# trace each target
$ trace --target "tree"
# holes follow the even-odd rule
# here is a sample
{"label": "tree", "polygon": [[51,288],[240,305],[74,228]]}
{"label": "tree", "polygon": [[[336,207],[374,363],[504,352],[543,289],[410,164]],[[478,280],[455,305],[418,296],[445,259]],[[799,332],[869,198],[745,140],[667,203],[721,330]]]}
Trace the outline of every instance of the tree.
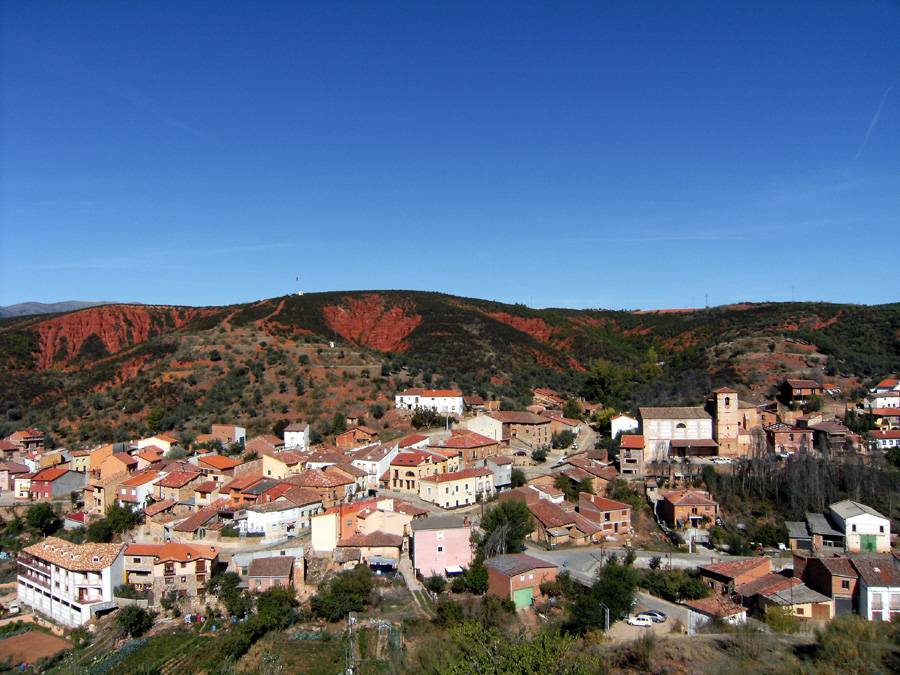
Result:
{"label": "tree", "polygon": [[520,487],[526,484],[527,478],[524,472],[520,469],[516,468],[511,471],[511,487],[515,488]]}
{"label": "tree", "polygon": [[127,634],[133,638],[139,637],[148,631],[152,626],[155,620],[156,614],[134,605],[129,605],[119,610],[116,620],[120,628]]}
{"label": "tree", "polygon": [[379,404],[372,404],[369,409],[373,419],[378,420],[384,417],[385,411],[383,407]]}
{"label": "tree", "polygon": [[27,510],[25,519],[29,528],[37,532],[43,536],[47,536],[57,531],[61,526],[61,520],[54,510],[51,504],[47,502],[42,502],[33,505]]}
{"label": "tree", "polygon": [[488,574],[487,569],[483,562],[480,558],[476,558],[472,565],[464,572],[465,582],[465,586],[468,591],[475,595],[483,595],[488,590]]}
{"label": "tree", "polygon": [[108,521],[104,519],[100,519],[89,524],[86,531],[86,541],[90,543],[108,543],[112,541],[113,535],[112,529]]}
{"label": "tree", "polygon": [[141,523],[141,514],[129,507],[124,507],[113,504],[106,510],[106,519],[114,533],[120,534],[126,532]]}
{"label": "tree", "polygon": [[481,544],[482,551],[487,558],[502,554],[519,552],[524,550],[524,540],[533,530],[533,522],[531,514],[524,501],[516,500],[510,500],[501,503],[488,510],[482,519],[481,528],[484,533],[484,537]]}
{"label": "tree", "polygon": [[567,448],[571,446],[575,440],[576,436],[575,433],[569,430],[564,430],[564,431],[553,433],[551,439],[551,447],[556,449],[561,448]]}
{"label": "tree", "polygon": [[365,564],[359,564],[353,570],[343,571],[339,573],[326,583],[320,585],[318,592],[311,599],[310,606],[314,615],[331,622],[337,621],[345,617],[350,611],[362,611],[365,607],[373,587],[373,583],[371,570]]}
{"label": "tree", "polygon": [[575,419],[581,419],[583,412],[580,404],[576,399],[568,398],[562,410],[564,416]]}
{"label": "tree", "polygon": [[627,368],[612,363],[598,358],[585,378],[582,392],[587,399],[595,401],[601,401],[607,405],[620,406],[627,401],[631,394],[631,371]]}
{"label": "tree", "polygon": [[341,433],[346,430],[346,416],[339,412],[335,412],[332,419],[331,429],[333,434],[337,434]]}
{"label": "tree", "polygon": [[613,556],[601,569],[596,580],[590,589],[578,595],[570,610],[569,627],[575,632],[581,634],[589,630],[605,627],[605,615],[604,604],[609,610],[610,623],[620,620],[627,615],[634,603],[640,573],[633,567],[621,564]]}
{"label": "tree", "polygon": [[442,593],[446,587],[446,579],[440,575],[434,575],[427,577],[424,581],[424,587],[433,593],[438,594]]}
{"label": "tree", "polygon": [[266,590],[259,595],[256,603],[258,616],[269,626],[280,629],[286,628],[292,623],[295,617],[295,609],[298,604],[293,588],[275,586]]}
{"label": "tree", "polygon": [[534,461],[538,463],[542,463],[546,461],[548,453],[545,448],[538,448],[532,451],[531,456]]}
{"label": "tree", "polygon": [[435,607],[436,616],[435,621],[438,625],[446,627],[452,626],[463,622],[464,616],[462,605],[458,602],[446,596],[441,596],[438,600]]}

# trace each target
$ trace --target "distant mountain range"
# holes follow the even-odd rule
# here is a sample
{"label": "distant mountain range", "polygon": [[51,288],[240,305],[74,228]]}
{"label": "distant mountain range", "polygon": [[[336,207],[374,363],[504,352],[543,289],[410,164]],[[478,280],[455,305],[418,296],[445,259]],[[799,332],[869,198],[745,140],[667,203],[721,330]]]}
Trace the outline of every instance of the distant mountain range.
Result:
{"label": "distant mountain range", "polygon": [[0,306],[0,319],[5,318],[46,314],[72,311],[102,305],[111,304],[111,301],[78,301],[74,300],[52,303],[30,302],[19,303],[7,306]]}

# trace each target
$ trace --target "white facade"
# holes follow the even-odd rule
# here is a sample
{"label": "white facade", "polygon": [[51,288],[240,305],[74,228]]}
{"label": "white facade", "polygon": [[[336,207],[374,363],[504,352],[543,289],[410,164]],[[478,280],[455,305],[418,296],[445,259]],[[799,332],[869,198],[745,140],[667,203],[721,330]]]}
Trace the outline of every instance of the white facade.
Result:
{"label": "white facade", "polygon": [[639,428],[638,420],[627,415],[617,415],[611,419],[611,437],[615,438],[620,434],[626,434],[636,430]]}
{"label": "white facade", "polygon": [[894,586],[867,586],[864,580],[861,580],[859,594],[859,614],[870,621],[883,621],[887,622],[900,617],[900,587]]}
{"label": "white facade", "polygon": [[502,440],[503,425],[501,421],[494,418],[489,415],[483,414],[465,421],[465,427],[469,430],[475,432],[499,442]]}
{"label": "white facade", "polygon": [[284,430],[284,435],[285,449],[300,450],[306,450],[309,446],[309,442],[310,428],[308,424],[299,429],[295,427],[299,425],[293,425]]}
{"label": "white facade", "polygon": [[113,589],[124,582],[124,545],[111,565],[99,571],[88,572],[73,570],[36,558],[24,558],[20,554],[17,590],[18,600],[61,624],[72,627],[80,626],[92,620],[94,611],[112,609],[115,605],[113,598]]}
{"label": "white facade", "polygon": [[896,430],[892,430],[890,431],[879,431],[871,432],[871,435],[876,448],[880,450],[887,450],[894,447],[900,447],[900,431]]}
{"label": "white facade", "polygon": [[830,511],[837,527],[844,532],[845,540],[845,549],[850,552],[890,552],[890,520],[870,508],[852,501],[843,501],[830,505]]}
{"label": "white facade", "polygon": [[900,408],[900,391],[885,392],[870,394],[866,399],[866,407],[870,409],[883,408]]}
{"label": "white facade", "polygon": [[120,507],[130,507],[135,511],[142,511],[147,500],[147,497],[155,493],[155,483],[165,477],[161,474],[156,480],[137,486],[120,486],[117,490],[117,501]]}
{"label": "white facade", "polygon": [[379,479],[383,474],[389,470],[391,461],[396,457],[399,452],[399,447],[395,445],[389,449],[381,446],[372,449],[367,452],[365,448],[354,453],[354,459],[350,461],[352,465],[366,473],[366,479],[365,486],[369,489],[376,489],[379,485]]}
{"label": "white facade", "polygon": [[683,409],[673,408],[672,417],[663,417],[656,415],[650,417],[642,414],[642,432],[645,442],[645,461],[651,462],[664,460],[668,457],[671,440],[700,440],[713,438],[713,419],[709,416],[679,416],[677,411]]}
{"label": "white facade", "polygon": [[414,390],[401,392],[395,395],[395,408],[412,410],[419,409],[429,409],[444,415],[462,415],[464,410],[464,400],[461,392],[456,392],[451,395],[443,394],[439,392],[430,390]]}
{"label": "white facade", "polygon": [[419,484],[419,498],[445,509],[455,508],[476,503],[480,494],[483,502],[495,494],[494,475],[490,470],[485,470],[487,475],[471,476],[462,477],[455,480],[443,480],[439,482],[435,479],[444,477],[453,474],[441,474],[420,479]]}
{"label": "white facade", "polygon": [[264,533],[264,541],[277,541],[296,536],[310,527],[311,517],[322,510],[322,503],[318,502],[301,506],[291,504],[285,500],[277,500],[270,503],[248,508],[245,512],[246,518],[239,520],[239,527],[242,532]]}

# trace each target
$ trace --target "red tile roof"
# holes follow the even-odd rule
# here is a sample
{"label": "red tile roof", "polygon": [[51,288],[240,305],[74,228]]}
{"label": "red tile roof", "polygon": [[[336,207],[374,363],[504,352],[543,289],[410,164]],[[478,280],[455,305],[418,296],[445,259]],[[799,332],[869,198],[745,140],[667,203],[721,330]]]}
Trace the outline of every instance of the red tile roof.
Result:
{"label": "red tile roof", "polygon": [[366,534],[357,533],[339,540],[337,546],[342,547],[401,547],[403,542],[403,536],[389,533],[379,530]]}
{"label": "red tile roof", "polygon": [[418,466],[432,457],[427,453],[419,451],[408,451],[399,453],[391,462],[391,466]]}
{"label": "red tile roof", "polygon": [[206,465],[215,469],[223,471],[231,469],[241,464],[242,462],[233,458],[220,455],[211,455],[207,456],[201,457],[198,460],[198,464]]}
{"label": "red tile roof", "polygon": [[158,482],[156,486],[172,488],[179,488],[183,487],[192,481],[202,476],[202,474],[198,472],[188,471],[176,471],[169,474]]}
{"label": "red tile roof", "polygon": [[439,474],[428,476],[421,478],[422,481],[429,482],[441,483],[493,475],[493,472],[486,468],[470,468],[459,471]]}
{"label": "red tile roof", "polygon": [[771,560],[765,556],[735,561],[731,561],[697,566],[701,572],[708,572],[717,575],[730,578],[735,578],[750,571],[754,570],[762,566],[771,569]]}
{"label": "red tile roof", "polygon": [[623,434],[620,438],[620,449],[643,449],[645,446],[645,440],[643,435],[627,434]]}
{"label": "red tile roof", "polygon": [[439,441],[432,440],[429,447],[465,449],[482,447],[492,445],[496,445],[498,441],[480,434],[473,431],[453,430],[449,438]]}
{"label": "red tile roof", "polygon": [[412,434],[401,438],[398,444],[400,448],[403,448],[420,443],[423,441],[429,441],[428,437],[420,434]]}
{"label": "red tile roof", "polygon": [[174,506],[177,502],[172,499],[168,499],[145,506],[144,511],[146,515],[152,517]]}
{"label": "red tile roof", "polygon": [[152,470],[144,472],[132,476],[121,484],[122,487],[137,487],[153,481],[160,475],[158,471]]}
{"label": "red tile roof", "polygon": [[46,468],[39,471],[32,477],[32,481],[53,481],[68,473],[68,469],[62,468]]}
{"label": "red tile roof", "polygon": [[716,506],[717,504],[709,495],[697,490],[678,490],[663,493],[663,498],[671,503],[675,505],[697,505]]}

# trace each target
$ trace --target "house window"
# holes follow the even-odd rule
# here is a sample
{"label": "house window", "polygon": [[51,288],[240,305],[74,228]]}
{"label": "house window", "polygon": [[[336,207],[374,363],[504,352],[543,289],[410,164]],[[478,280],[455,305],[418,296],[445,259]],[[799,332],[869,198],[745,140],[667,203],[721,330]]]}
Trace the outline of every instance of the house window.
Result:
{"label": "house window", "polygon": [[855,532],[857,531],[857,527],[854,523],[852,526],[852,531]]}
{"label": "house window", "polygon": [[442,545],[439,545],[437,548],[437,552],[439,553],[443,552],[444,548]]}
{"label": "house window", "polygon": [[844,589],[849,589],[850,587],[850,581],[848,580],[842,580],[841,583],[841,588]]}
{"label": "house window", "polygon": [[520,575],[520,581],[524,582],[525,578],[525,576],[524,575]]}
{"label": "house window", "polygon": [[803,607],[797,607],[796,610],[796,614],[799,615],[804,615],[804,611],[805,611]]}
{"label": "house window", "polygon": [[879,526],[879,531],[880,533],[884,533],[884,526],[882,525],[883,526]]}

